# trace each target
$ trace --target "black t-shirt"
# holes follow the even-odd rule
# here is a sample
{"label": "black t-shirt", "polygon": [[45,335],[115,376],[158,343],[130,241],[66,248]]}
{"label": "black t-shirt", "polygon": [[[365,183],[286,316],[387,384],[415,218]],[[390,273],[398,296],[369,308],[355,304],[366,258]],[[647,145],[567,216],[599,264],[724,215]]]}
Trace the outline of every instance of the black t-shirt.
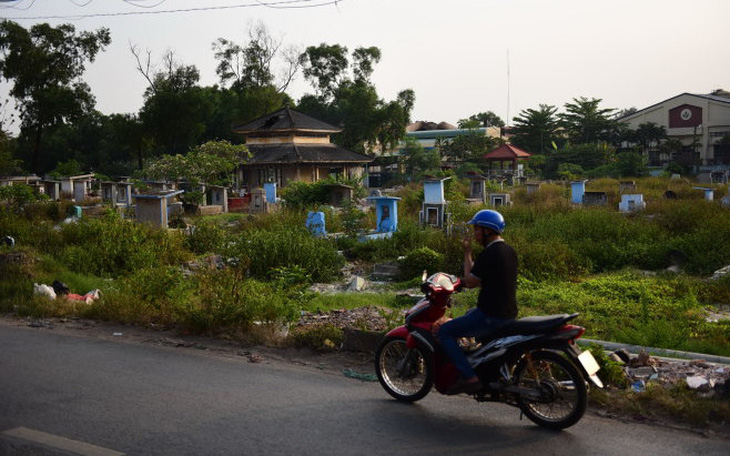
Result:
{"label": "black t-shirt", "polygon": [[481,289],[479,294],[477,306],[488,316],[499,318],[516,318],[518,313],[516,302],[516,287],[518,262],[515,250],[503,241],[499,240],[488,245],[478,256],[470,272],[481,280]]}

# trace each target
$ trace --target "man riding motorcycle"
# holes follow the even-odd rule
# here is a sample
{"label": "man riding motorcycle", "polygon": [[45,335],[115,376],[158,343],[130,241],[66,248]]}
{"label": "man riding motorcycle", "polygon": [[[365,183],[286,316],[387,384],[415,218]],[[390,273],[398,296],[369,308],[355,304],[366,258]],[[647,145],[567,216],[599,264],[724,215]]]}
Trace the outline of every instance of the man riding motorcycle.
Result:
{"label": "man riding motorcycle", "polygon": [[467,360],[457,341],[461,337],[484,337],[504,324],[516,318],[518,312],[516,302],[516,288],[518,261],[515,250],[506,243],[502,237],[506,224],[502,215],[495,210],[481,210],[476,213],[468,223],[473,226],[474,239],[485,248],[474,261],[472,257],[471,237],[467,236],[463,239],[464,252],[463,283],[466,288],[481,286],[476,308],[472,309],[462,316],[443,323],[437,331],[443,351],[450,357],[460,374],[460,379],[448,390],[446,394],[474,394],[480,391],[483,386]]}

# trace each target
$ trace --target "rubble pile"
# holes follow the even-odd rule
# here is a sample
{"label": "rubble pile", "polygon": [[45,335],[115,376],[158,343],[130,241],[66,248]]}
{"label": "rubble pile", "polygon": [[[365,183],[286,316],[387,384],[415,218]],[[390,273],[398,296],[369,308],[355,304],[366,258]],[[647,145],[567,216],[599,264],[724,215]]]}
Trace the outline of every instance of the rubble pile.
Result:
{"label": "rubble pile", "polygon": [[298,326],[319,325],[330,324],[340,329],[351,328],[376,332],[383,331],[387,328],[389,319],[395,317],[396,310],[382,307],[367,306],[348,310],[344,309],[339,309],[328,312],[302,312]]}
{"label": "rubble pile", "polygon": [[681,360],[651,357],[644,350],[636,356],[632,356],[624,349],[611,353],[610,358],[624,365],[624,369],[634,391],[641,392],[645,390],[647,383],[658,383],[664,387],[685,384],[691,389],[698,390],[704,397],[713,397],[730,398],[730,366],[712,363],[700,359],[690,360]]}

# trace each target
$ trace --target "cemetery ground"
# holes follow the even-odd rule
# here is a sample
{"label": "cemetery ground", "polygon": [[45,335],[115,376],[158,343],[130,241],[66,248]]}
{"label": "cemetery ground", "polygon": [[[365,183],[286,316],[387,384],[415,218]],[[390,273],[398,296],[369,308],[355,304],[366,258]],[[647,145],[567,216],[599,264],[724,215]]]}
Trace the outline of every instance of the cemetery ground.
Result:
{"label": "cemetery ground", "polygon": [[[460,234],[419,226],[417,213],[422,205],[417,190],[405,188],[396,196],[401,197],[399,229],[389,238],[359,242],[357,236],[315,237],[303,228],[307,212],[285,209],[262,215],[232,214],[188,220],[181,229],[156,230],[109,212],[63,224],[66,212],[61,204],[40,204],[12,211],[0,210],[0,234],[15,238],[14,248],[0,246],[0,313],[12,322],[56,331],[65,330],[117,340],[168,344],[190,349],[220,350],[256,363],[279,357],[315,368],[333,369],[358,381],[373,380],[372,356],[363,344],[402,322],[404,310],[411,305],[422,269],[460,273],[462,252]],[[566,187],[543,185],[538,196],[516,192],[513,206],[502,208],[509,225],[507,239],[520,254],[521,272],[518,289],[520,316],[580,312],[578,324],[587,328],[586,338],[619,343],[730,357],[730,320],[725,320],[730,302],[730,210],[672,182],[677,200],[662,200],[667,181],[649,180],[638,183],[648,205],[638,213],[622,214],[610,208],[572,206]],[[611,359],[612,350],[596,350],[607,390],[593,390],[591,401],[594,411],[619,418],[686,426],[730,435],[730,402],[727,389],[728,367],[706,361],[665,361],[655,356]],[[328,232],[353,232],[374,224],[373,215],[352,207],[341,212],[324,208]],[[100,288],[102,297],[90,303],[33,295],[34,284],[49,284],[57,279],[67,284],[74,294]],[[446,189],[451,217],[458,227],[480,207],[467,204],[457,188]],[[475,304],[475,289],[454,296],[453,316]],[[379,264],[400,272],[389,282],[370,281]],[[618,191],[607,199],[618,205]]]}

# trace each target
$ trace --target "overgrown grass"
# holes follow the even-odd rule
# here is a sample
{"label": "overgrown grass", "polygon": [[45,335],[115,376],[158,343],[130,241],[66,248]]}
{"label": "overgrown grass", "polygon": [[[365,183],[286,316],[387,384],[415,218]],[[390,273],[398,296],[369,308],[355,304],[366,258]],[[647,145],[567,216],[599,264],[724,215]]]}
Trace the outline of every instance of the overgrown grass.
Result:
{"label": "overgrown grass", "polygon": [[[286,210],[254,216],[244,215],[194,219],[190,232],[157,230],[125,220],[111,212],[98,219],[85,218],[74,224],[57,224],[67,206],[48,204],[27,209],[25,215],[0,210],[0,232],[15,236],[19,246],[14,250],[26,256],[18,265],[3,264],[0,285],[0,309],[42,313],[51,311],[31,298],[32,282],[49,283],[56,279],[66,282],[74,292],[82,293],[99,287],[105,295],[92,312],[98,317],[122,321],[182,325],[196,331],[219,331],[228,326],[241,328],[253,320],[288,320],[296,309],[325,309],[374,305],[398,306],[388,297],[367,294],[313,297],[301,288],[308,283],[337,280],[345,258],[366,263],[408,258],[413,267],[405,276],[420,275],[422,268],[462,274],[461,228],[448,237],[443,231],[418,226],[417,219],[422,191],[419,186],[406,186],[397,194],[402,197],[399,230],[389,239],[359,242],[345,236],[336,240],[314,238],[305,229],[306,210]],[[579,311],[591,337],[645,345],[728,355],[728,329],[726,324],[705,322],[703,306],[730,301],[729,281],[709,282],[681,275],[648,277],[637,270],[661,271],[674,262],[696,276],[705,276],[730,262],[730,211],[701,198],[701,194],[683,181],[648,179],[638,181],[639,189],[650,202],[648,210],[628,216],[606,208],[577,208],[567,203],[569,188],[561,184],[545,184],[536,197],[517,192],[518,205],[501,208],[507,220],[506,240],[516,247],[520,261],[519,299],[522,315]],[[228,272],[184,275],[182,265],[197,255],[220,254]],[[451,205],[454,222],[463,223],[480,207],[467,206],[461,194]],[[592,190],[615,189],[619,184],[611,179],[591,181]],[[456,303],[473,304],[476,294],[466,292],[455,298]],[[663,191],[671,188],[686,200],[663,200]],[[344,223],[337,211],[326,209],[336,228]],[[226,300],[209,291],[218,288],[239,297]],[[451,192],[463,193],[465,186],[455,185]],[[258,303],[247,294],[264,296]],[[264,308],[274,309],[268,316]]]}
{"label": "overgrown grass", "polygon": [[704,305],[699,298],[708,284],[698,280],[670,274],[653,277],[643,275],[637,271],[626,270],[615,273],[595,276],[571,283],[559,283],[537,282],[522,279],[517,290],[521,316],[544,314],[580,312],[579,323],[587,328],[586,337],[638,345],[730,356],[730,322],[706,322]]}

